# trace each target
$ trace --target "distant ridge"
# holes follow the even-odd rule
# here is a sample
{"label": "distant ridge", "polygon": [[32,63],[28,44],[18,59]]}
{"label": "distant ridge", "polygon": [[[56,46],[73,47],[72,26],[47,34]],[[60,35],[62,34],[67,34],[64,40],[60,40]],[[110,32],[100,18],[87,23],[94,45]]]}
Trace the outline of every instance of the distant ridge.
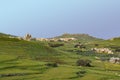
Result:
{"label": "distant ridge", "polygon": [[120,37],[115,37],[110,39],[108,40],[120,40]]}
{"label": "distant ridge", "polygon": [[16,37],[16,36],[8,34],[2,33],[0,31],[0,37],[7,37],[11,36]]}
{"label": "distant ridge", "polygon": [[102,40],[102,39],[91,36],[88,34],[74,34],[64,33],[66,34],[62,34],[61,36],[57,36],[54,38],[69,38],[67,37],[71,38],[72,38],[72,37],[77,39],[80,40],[89,41],[98,40]]}
{"label": "distant ridge", "polygon": [[[55,38],[75,38],[79,40],[86,41],[92,41],[101,40],[105,40],[101,38],[94,37],[88,34],[81,34],[79,33],[75,34],[66,33],[62,34],[63,35],[52,37]],[[0,38],[3,37],[9,38],[10,37],[20,37],[18,36],[13,35],[0,32]],[[120,41],[120,36],[118,37],[114,37],[106,40],[117,41],[115,40]]]}

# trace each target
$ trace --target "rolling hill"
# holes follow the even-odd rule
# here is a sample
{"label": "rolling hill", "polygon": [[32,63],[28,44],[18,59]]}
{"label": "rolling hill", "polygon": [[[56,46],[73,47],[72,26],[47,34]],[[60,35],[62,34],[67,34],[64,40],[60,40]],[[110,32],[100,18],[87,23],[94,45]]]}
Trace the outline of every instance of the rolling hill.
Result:
{"label": "rolling hill", "polygon": [[102,40],[104,39],[101,39],[91,36],[87,34],[72,34],[66,33],[60,36],[54,37],[57,38],[75,38],[82,41],[91,41]]}
{"label": "rolling hill", "polygon": [[[65,34],[61,36],[55,37],[57,38],[61,38],[72,37],[76,38],[81,41],[87,42],[88,43],[84,45],[88,48],[86,50],[80,51],[82,50],[78,48],[74,48],[74,43],[78,43],[78,41],[72,42],[73,41],[67,42],[58,42],[30,41],[20,40],[16,38],[10,38],[8,37],[13,35],[11,35],[0,33],[0,80],[89,80],[87,79],[95,80],[119,80],[120,76],[120,65],[118,64],[114,64],[110,63],[107,61],[101,61],[101,57],[103,59],[107,59],[105,58],[112,56],[110,55],[104,54],[100,54],[94,53],[88,49],[94,47],[93,44],[94,43],[98,42],[100,46],[105,47],[110,47],[114,45],[116,48],[116,46],[119,47],[119,41],[118,39],[113,41],[109,40],[104,40],[98,39],[88,35],[84,34]],[[91,64],[92,66],[91,67],[83,66],[77,66],[76,63],[79,59],[87,60],[92,62]],[[57,44],[60,43],[65,44],[59,47],[51,47],[47,44],[49,43],[53,43]],[[96,57],[100,58],[100,59],[96,59]]]}
{"label": "rolling hill", "polygon": [[14,36],[9,34],[0,33],[0,37],[5,37]]}
{"label": "rolling hill", "polygon": [[18,38],[10,38],[8,37],[12,35],[2,34],[1,32],[0,37],[0,54],[13,55],[15,55],[19,57],[19,56],[28,57],[35,58],[46,57],[46,55],[50,57],[51,56],[59,55],[59,52],[53,49],[47,45],[42,42],[27,41],[16,39]]}

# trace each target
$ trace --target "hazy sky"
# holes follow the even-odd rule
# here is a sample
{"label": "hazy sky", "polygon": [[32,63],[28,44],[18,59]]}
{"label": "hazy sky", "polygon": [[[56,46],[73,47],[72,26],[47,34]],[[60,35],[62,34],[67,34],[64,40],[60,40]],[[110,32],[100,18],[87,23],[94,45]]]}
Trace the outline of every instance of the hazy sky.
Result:
{"label": "hazy sky", "polygon": [[99,38],[106,38],[104,39],[110,38],[116,36],[120,36],[120,0],[0,0],[0,32],[16,35],[20,36],[24,36],[24,34],[29,33],[33,35],[35,37],[51,37],[63,34],[64,33],[86,33]]}

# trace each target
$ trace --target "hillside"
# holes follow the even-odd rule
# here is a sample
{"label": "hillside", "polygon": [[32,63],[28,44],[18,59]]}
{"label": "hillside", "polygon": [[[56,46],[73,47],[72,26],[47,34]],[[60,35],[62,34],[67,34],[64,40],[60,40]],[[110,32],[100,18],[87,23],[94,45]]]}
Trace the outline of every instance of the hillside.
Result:
{"label": "hillside", "polygon": [[54,37],[57,38],[75,38],[82,41],[90,41],[103,40],[89,35],[87,34],[70,34],[66,33],[60,36]]}
{"label": "hillside", "polygon": [[8,34],[0,33],[0,37],[8,37],[13,35]]}
{"label": "hillside", "polygon": [[108,40],[115,42],[119,42],[120,41],[120,37],[115,37]]}
{"label": "hillside", "polygon": [[[87,44],[85,44],[86,48],[86,49],[75,48],[74,45],[74,43],[78,43],[78,41],[62,42],[56,42],[36,41],[30,41],[20,40],[16,38],[9,38],[9,35],[1,33],[0,36],[0,80],[89,80],[87,79],[94,80],[119,80],[120,76],[120,65],[118,64],[113,64],[107,61],[109,57],[114,56],[114,53],[113,55],[105,54],[100,54],[90,51],[90,48],[95,47],[93,43],[99,43],[99,46],[102,47],[110,47],[113,45],[118,47],[119,45],[120,44],[117,45],[116,41],[102,40],[97,39],[88,35],[83,35],[77,34],[79,35],[62,35],[65,37],[75,37],[79,39],[85,40],[85,43],[87,40]],[[87,64],[90,62],[89,66],[80,66],[76,65],[76,63],[81,59],[83,65],[86,61],[88,61]],[[64,44],[64,45],[57,47],[51,47],[48,45],[49,43],[57,45],[58,44]],[[90,38],[90,42],[89,40]],[[97,56],[97,60],[96,58]]]}
{"label": "hillside", "polygon": [[39,58],[46,57],[46,55],[50,57],[52,56],[59,55],[59,52],[51,48],[47,45],[42,42],[32,42],[16,39],[18,38],[10,38],[8,37],[12,35],[2,34],[1,32],[0,37],[0,54],[13,55],[17,56],[15,57],[20,57],[20,56],[24,57],[28,58],[26,57],[33,58]]}

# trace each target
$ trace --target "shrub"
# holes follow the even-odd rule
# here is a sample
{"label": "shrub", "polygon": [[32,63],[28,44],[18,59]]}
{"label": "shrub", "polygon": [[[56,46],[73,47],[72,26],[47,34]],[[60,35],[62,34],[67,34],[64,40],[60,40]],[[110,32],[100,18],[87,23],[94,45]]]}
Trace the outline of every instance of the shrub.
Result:
{"label": "shrub", "polygon": [[76,72],[77,76],[79,77],[83,77],[86,72],[85,70],[81,70],[81,71]]}
{"label": "shrub", "polygon": [[101,57],[100,60],[103,61],[109,61],[109,57]]}
{"label": "shrub", "polygon": [[94,44],[96,47],[100,45],[96,43]]}
{"label": "shrub", "polygon": [[58,64],[56,63],[47,63],[46,66],[53,67],[58,67]]}
{"label": "shrub", "polygon": [[79,59],[79,61],[78,59],[76,63],[78,67],[79,66],[84,66],[91,67],[91,63],[90,65],[91,61],[89,60]]}
{"label": "shrub", "polygon": [[64,44],[60,43],[62,44],[58,43],[49,43],[49,46],[52,47],[57,47],[64,46]]}

